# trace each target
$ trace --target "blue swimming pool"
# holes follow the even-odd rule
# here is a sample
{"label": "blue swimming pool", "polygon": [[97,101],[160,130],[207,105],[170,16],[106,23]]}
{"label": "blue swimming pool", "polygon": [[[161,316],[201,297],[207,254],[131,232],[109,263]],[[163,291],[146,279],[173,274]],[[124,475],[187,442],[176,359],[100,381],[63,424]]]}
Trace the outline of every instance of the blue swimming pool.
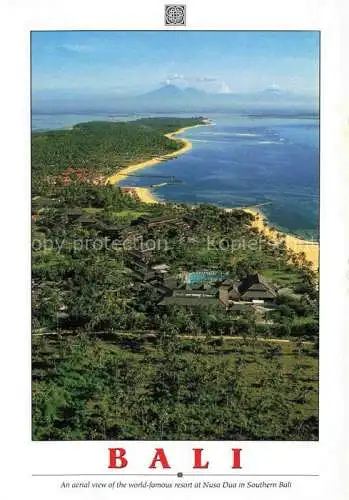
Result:
{"label": "blue swimming pool", "polygon": [[196,271],[198,272],[193,272],[187,273],[186,277],[185,278],[185,282],[190,285],[192,285],[207,282],[212,282],[222,280],[226,278],[228,276],[224,273],[215,271]]}

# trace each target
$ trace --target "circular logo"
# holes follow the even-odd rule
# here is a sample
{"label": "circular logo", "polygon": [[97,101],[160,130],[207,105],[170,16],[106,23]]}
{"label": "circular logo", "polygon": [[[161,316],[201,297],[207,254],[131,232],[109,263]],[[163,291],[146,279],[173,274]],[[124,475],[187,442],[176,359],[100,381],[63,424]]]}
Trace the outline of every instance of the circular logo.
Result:
{"label": "circular logo", "polygon": [[183,24],[184,20],[184,11],[183,6],[178,6],[175,5],[171,6],[167,6],[166,9],[166,23],[169,24]]}

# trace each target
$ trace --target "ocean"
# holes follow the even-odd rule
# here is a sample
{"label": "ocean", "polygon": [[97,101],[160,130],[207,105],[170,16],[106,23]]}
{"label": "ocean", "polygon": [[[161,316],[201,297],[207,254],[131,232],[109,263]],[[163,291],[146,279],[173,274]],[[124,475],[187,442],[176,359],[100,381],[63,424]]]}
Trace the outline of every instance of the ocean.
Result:
{"label": "ocean", "polygon": [[136,119],[137,115],[118,115],[98,114],[100,115],[92,114],[82,114],[32,114],[31,126],[33,132],[46,131],[44,130],[67,129],[78,123],[93,121],[127,121]]}
{"label": "ocean", "polygon": [[[278,117],[263,116],[259,117],[220,114],[207,116],[215,122],[211,125],[186,130],[184,136],[194,143],[191,151],[176,158],[139,171],[140,177],[130,177],[120,184],[131,186],[137,185],[144,186],[164,182],[164,178],[155,176],[171,175],[180,182],[163,186],[153,191],[160,197],[169,201],[184,203],[209,203],[224,207],[237,207],[257,204],[269,220],[271,224],[280,229],[307,238],[318,239],[319,233],[319,120],[314,118]],[[40,120],[33,115],[33,130],[52,128],[60,128],[84,121],[101,120],[103,117],[80,115],[42,115]],[[105,119],[121,120],[135,119],[135,116],[104,116]],[[58,120],[61,126],[57,126]]]}

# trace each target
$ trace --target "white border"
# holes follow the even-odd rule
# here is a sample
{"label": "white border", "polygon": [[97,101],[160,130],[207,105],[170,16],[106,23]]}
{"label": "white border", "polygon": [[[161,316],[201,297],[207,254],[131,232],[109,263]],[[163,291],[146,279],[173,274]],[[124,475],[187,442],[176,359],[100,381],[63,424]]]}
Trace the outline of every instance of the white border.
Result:
{"label": "white border", "polygon": [[[1,261],[4,265],[2,287],[5,304],[2,320],[3,385],[2,430],[6,432],[2,454],[5,462],[1,496],[8,499],[32,496],[37,499],[60,498],[69,493],[56,488],[57,480],[30,477],[30,473],[45,471],[72,471],[86,469],[106,472],[106,450],[112,443],[30,443],[30,208],[29,47],[29,30],[45,29],[166,29],[163,23],[163,2],[152,0],[143,3],[128,1],[121,5],[109,0],[100,0],[97,4],[80,0],[36,1],[27,2],[18,0],[7,5],[1,35],[5,67],[1,81],[4,114],[1,121],[6,139],[2,147],[2,213],[5,229],[1,247]],[[295,0],[286,4],[276,0],[233,2],[192,0],[187,2],[187,27],[181,29],[292,29],[322,30],[321,97],[321,272],[320,443],[284,443],[242,442],[246,463],[243,470],[249,472],[271,471],[313,473],[321,473],[321,478],[299,479],[291,491],[258,490],[258,498],[292,498],[311,500],[331,497],[340,500],[345,498],[345,452],[344,385],[346,352],[345,331],[345,294],[347,290],[347,247],[344,235],[346,180],[340,170],[344,157],[345,94],[341,81],[344,60],[340,37],[345,25],[344,18],[345,11],[331,1]],[[166,443],[177,469],[185,464],[180,454],[194,445],[190,443]],[[218,453],[228,447],[228,443],[208,443],[206,447],[219,472],[226,467]],[[149,449],[153,443],[133,443],[128,446],[131,451],[135,446],[135,467],[141,467],[143,450]],[[234,492],[220,489],[219,494],[247,498],[257,495],[256,491]],[[165,495],[162,490],[144,491],[136,490],[134,495],[155,498]],[[74,491],[74,498],[96,498],[96,491]],[[204,497],[213,494],[211,489],[199,491]],[[178,498],[176,491],[166,491],[166,496]],[[122,491],[113,491],[113,495],[132,496]]]}

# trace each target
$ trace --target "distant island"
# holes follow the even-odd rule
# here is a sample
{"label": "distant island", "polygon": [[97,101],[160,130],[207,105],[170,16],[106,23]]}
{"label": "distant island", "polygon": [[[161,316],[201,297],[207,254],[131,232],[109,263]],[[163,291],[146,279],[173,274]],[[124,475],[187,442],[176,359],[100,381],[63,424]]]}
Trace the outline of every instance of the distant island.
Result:
{"label": "distant island", "polygon": [[100,101],[97,96],[91,96],[90,100],[78,98],[73,102],[63,96],[58,98],[56,91],[46,93],[42,97],[34,95],[33,104],[33,113],[80,113],[82,109],[86,112],[93,113],[107,112],[109,116],[115,113],[120,116],[130,113],[149,113],[153,114],[160,113],[214,113],[218,112],[277,113],[288,113],[290,109],[301,115],[317,114],[319,110],[319,100],[318,96],[278,89],[270,88],[263,89],[252,92],[216,92],[208,91],[192,86],[179,86],[172,83],[166,83],[147,92],[109,97],[106,101]]}

